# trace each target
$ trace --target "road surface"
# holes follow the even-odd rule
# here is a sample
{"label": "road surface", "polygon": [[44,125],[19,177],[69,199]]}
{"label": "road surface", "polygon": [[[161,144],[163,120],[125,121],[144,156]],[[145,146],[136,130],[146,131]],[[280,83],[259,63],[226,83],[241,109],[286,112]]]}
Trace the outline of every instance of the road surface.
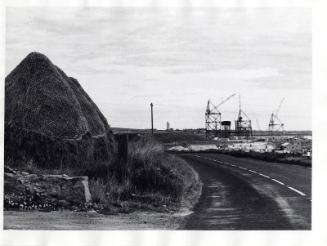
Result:
{"label": "road surface", "polygon": [[311,230],[311,168],[281,163],[266,162],[247,158],[239,158],[221,154],[193,153],[180,155],[198,172],[203,183],[202,195],[194,209],[194,213],[190,215],[186,223],[181,229],[194,230]]}

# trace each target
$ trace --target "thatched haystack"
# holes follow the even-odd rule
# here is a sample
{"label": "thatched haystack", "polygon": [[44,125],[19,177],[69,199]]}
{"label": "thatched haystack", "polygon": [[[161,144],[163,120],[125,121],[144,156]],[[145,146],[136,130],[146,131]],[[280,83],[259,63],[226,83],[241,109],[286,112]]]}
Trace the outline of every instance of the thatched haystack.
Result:
{"label": "thatched haystack", "polygon": [[6,77],[5,86],[5,161],[23,162],[32,161],[38,165],[46,167],[73,166],[82,166],[101,161],[108,161],[112,158],[115,148],[114,137],[105,117],[83,89],[76,79],[67,76],[61,69],[57,67],[43,54],[32,52]]}

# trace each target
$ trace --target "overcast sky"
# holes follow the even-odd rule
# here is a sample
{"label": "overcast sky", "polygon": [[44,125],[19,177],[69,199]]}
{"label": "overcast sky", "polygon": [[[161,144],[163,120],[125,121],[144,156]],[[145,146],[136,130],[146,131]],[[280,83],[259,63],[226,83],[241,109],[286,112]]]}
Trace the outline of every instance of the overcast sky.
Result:
{"label": "overcast sky", "polygon": [[[64,70],[68,75],[76,78],[104,114],[111,126],[119,127],[150,128],[150,102],[154,102],[155,128],[164,129],[168,120],[173,128],[195,128],[204,127],[204,115],[207,99],[217,102],[233,93],[242,93],[242,109],[251,117],[255,129],[258,121],[262,129],[266,130],[271,112],[277,108],[281,98],[286,97],[279,115],[284,122],[286,130],[298,130],[311,129],[311,9],[297,8],[126,8],[39,8],[7,8],[6,19],[6,71],[7,75],[29,52],[38,51],[49,57],[52,62]],[[238,109],[238,97],[234,97],[220,108],[223,120],[235,120]]]}

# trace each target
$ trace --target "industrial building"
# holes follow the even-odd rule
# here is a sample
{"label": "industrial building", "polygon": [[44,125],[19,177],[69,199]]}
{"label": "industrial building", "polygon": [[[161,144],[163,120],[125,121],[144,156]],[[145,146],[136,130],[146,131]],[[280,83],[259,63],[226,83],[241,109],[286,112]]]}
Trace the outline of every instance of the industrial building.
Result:
{"label": "industrial building", "polygon": [[220,103],[216,105],[211,102],[211,100],[208,100],[206,109],[205,114],[205,122],[206,138],[210,138],[226,136],[230,136],[230,125],[232,124],[226,123],[229,121],[224,121],[224,124],[222,124],[221,115],[221,111],[220,113],[219,107],[225,103],[230,99],[236,95],[237,94],[233,94],[228,97],[220,102]]}
{"label": "industrial building", "polygon": [[239,111],[237,120],[235,122],[235,136],[243,137],[247,137],[247,138],[252,136],[252,126],[250,118],[247,115],[242,109],[241,106],[241,98],[239,94]]}
{"label": "industrial building", "polygon": [[245,112],[241,109],[241,99],[239,94],[239,105],[238,116],[235,122],[235,127],[232,131],[231,121],[226,120],[222,121],[222,114],[219,109],[220,106],[236,95],[237,94],[232,94],[232,95],[221,101],[218,105],[214,105],[209,99],[207,105],[205,116],[205,120],[206,138],[229,138],[233,137],[240,138],[248,138],[252,136],[252,124],[250,119]]}

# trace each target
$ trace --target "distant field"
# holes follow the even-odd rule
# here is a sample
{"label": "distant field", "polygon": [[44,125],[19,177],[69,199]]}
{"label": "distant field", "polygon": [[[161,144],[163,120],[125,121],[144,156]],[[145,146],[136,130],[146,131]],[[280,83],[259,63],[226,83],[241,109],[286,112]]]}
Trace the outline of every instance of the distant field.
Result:
{"label": "distant field", "polygon": [[159,142],[164,143],[183,142],[189,142],[187,143],[194,141],[206,141],[205,136],[192,133],[176,132],[158,132],[154,133],[154,135],[155,139]]}
{"label": "distant field", "polygon": [[[312,135],[312,131],[306,130],[302,130],[304,131],[285,131],[275,132],[274,135],[277,136],[283,136],[281,135],[292,136],[296,135],[303,136],[310,136]],[[269,131],[263,131],[253,130],[252,132],[253,136],[270,136],[271,134],[271,132]]]}

